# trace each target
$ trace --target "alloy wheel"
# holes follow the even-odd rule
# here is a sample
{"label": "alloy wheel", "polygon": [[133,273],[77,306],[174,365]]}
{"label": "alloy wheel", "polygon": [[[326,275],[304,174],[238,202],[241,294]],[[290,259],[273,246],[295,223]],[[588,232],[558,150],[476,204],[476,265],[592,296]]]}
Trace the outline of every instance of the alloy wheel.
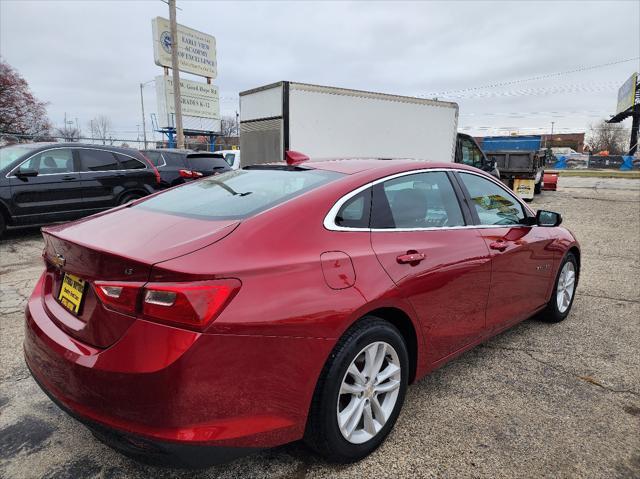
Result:
{"label": "alloy wheel", "polygon": [[382,429],[394,410],[398,397],[401,381],[401,364],[396,350],[389,343],[378,341],[364,347],[351,363],[344,376],[338,396],[337,405],[337,419],[339,428],[344,438],[351,443],[360,444],[372,439]]}
{"label": "alloy wheel", "polygon": [[574,263],[567,261],[564,265],[559,276],[556,295],[557,306],[559,313],[564,313],[569,308],[574,292],[576,275]]}

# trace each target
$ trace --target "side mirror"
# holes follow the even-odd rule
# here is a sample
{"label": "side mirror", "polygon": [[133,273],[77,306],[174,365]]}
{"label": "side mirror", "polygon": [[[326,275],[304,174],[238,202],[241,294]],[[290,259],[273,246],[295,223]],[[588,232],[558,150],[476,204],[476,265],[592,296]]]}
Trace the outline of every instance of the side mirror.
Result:
{"label": "side mirror", "polygon": [[536,214],[536,223],[538,226],[549,227],[554,227],[559,226],[562,222],[562,218],[560,214],[555,212],[543,210],[538,210]]}
{"label": "side mirror", "polygon": [[23,178],[34,177],[38,176],[38,171],[34,169],[19,169],[19,170],[15,172],[15,176],[21,179]]}

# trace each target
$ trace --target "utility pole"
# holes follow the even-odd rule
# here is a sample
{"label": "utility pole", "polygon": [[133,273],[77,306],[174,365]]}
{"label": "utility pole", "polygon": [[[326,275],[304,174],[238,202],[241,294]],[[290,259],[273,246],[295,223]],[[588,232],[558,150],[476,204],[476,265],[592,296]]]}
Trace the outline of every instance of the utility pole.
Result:
{"label": "utility pole", "polygon": [[180,81],[178,65],[178,39],[176,13],[176,0],[168,0],[170,19],[171,48],[172,66],[172,75],[174,99],[175,118],[175,122],[177,137],[177,148],[184,149],[184,135],[182,121],[181,101],[180,92]]}
{"label": "utility pole", "polygon": [[141,101],[142,121],[143,135],[144,149],[147,149],[147,140],[146,133],[145,114],[144,105],[143,90],[144,84],[140,82],[140,95]]}

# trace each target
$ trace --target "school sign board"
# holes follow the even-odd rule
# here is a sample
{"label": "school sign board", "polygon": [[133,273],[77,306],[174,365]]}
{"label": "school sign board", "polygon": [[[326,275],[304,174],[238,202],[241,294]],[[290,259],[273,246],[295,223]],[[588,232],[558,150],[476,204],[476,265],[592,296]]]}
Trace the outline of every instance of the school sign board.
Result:
{"label": "school sign board", "polygon": [[[220,112],[218,87],[210,84],[181,79],[180,84],[181,108],[183,116],[185,129],[190,129],[204,131],[220,131]],[[173,117],[175,113],[175,108],[172,77],[167,76],[156,76],[155,81],[158,110],[158,120],[161,127],[173,127]]]}
{"label": "school sign board", "polygon": [[[178,67],[180,71],[210,78],[216,78],[217,74],[216,45],[215,37],[181,25],[177,25],[177,38]],[[157,17],[152,20],[154,59],[155,65],[172,68],[171,54],[173,43],[171,36],[169,20],[161,17]]]}

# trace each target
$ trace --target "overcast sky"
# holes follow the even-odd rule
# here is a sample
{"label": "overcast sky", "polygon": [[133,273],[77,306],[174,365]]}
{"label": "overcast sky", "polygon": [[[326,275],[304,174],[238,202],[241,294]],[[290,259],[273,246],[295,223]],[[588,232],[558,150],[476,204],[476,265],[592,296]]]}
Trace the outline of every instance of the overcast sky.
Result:
{"label": "overcast sky", "polygon": [[[555,132],[584,131],[589,124],[614,113],[618,88],[640,65],[640,1],[460,2],[214,2],[178,0],[178,22],[217,37],[218,77],[214,82],[220,89],[222,114],[233,114],[238,107],[238,92],[279,80],[288,80],[414,96],[427,95],[457,101],[460,106],[460,130],[475,133],[544,132],[555,122]],[[26,78],[37,97],[49,103],[48,114],[54,125],[62,125],[65,113],[88,133],[88,121],[100,113],[111,117],[117,138],[135,139],[141,121],[139,83],[151,80],[163,70],[154,64],[151,19],[156,16],[168,17],[168,6],[159,0],[133,1],[54,1],[0,0],[0,55]],[[486,89],[456,91],[616,62],[632,58],[629,62]],[[157,111],[154,84],[145,86],[145,104],[148,114]]]}

